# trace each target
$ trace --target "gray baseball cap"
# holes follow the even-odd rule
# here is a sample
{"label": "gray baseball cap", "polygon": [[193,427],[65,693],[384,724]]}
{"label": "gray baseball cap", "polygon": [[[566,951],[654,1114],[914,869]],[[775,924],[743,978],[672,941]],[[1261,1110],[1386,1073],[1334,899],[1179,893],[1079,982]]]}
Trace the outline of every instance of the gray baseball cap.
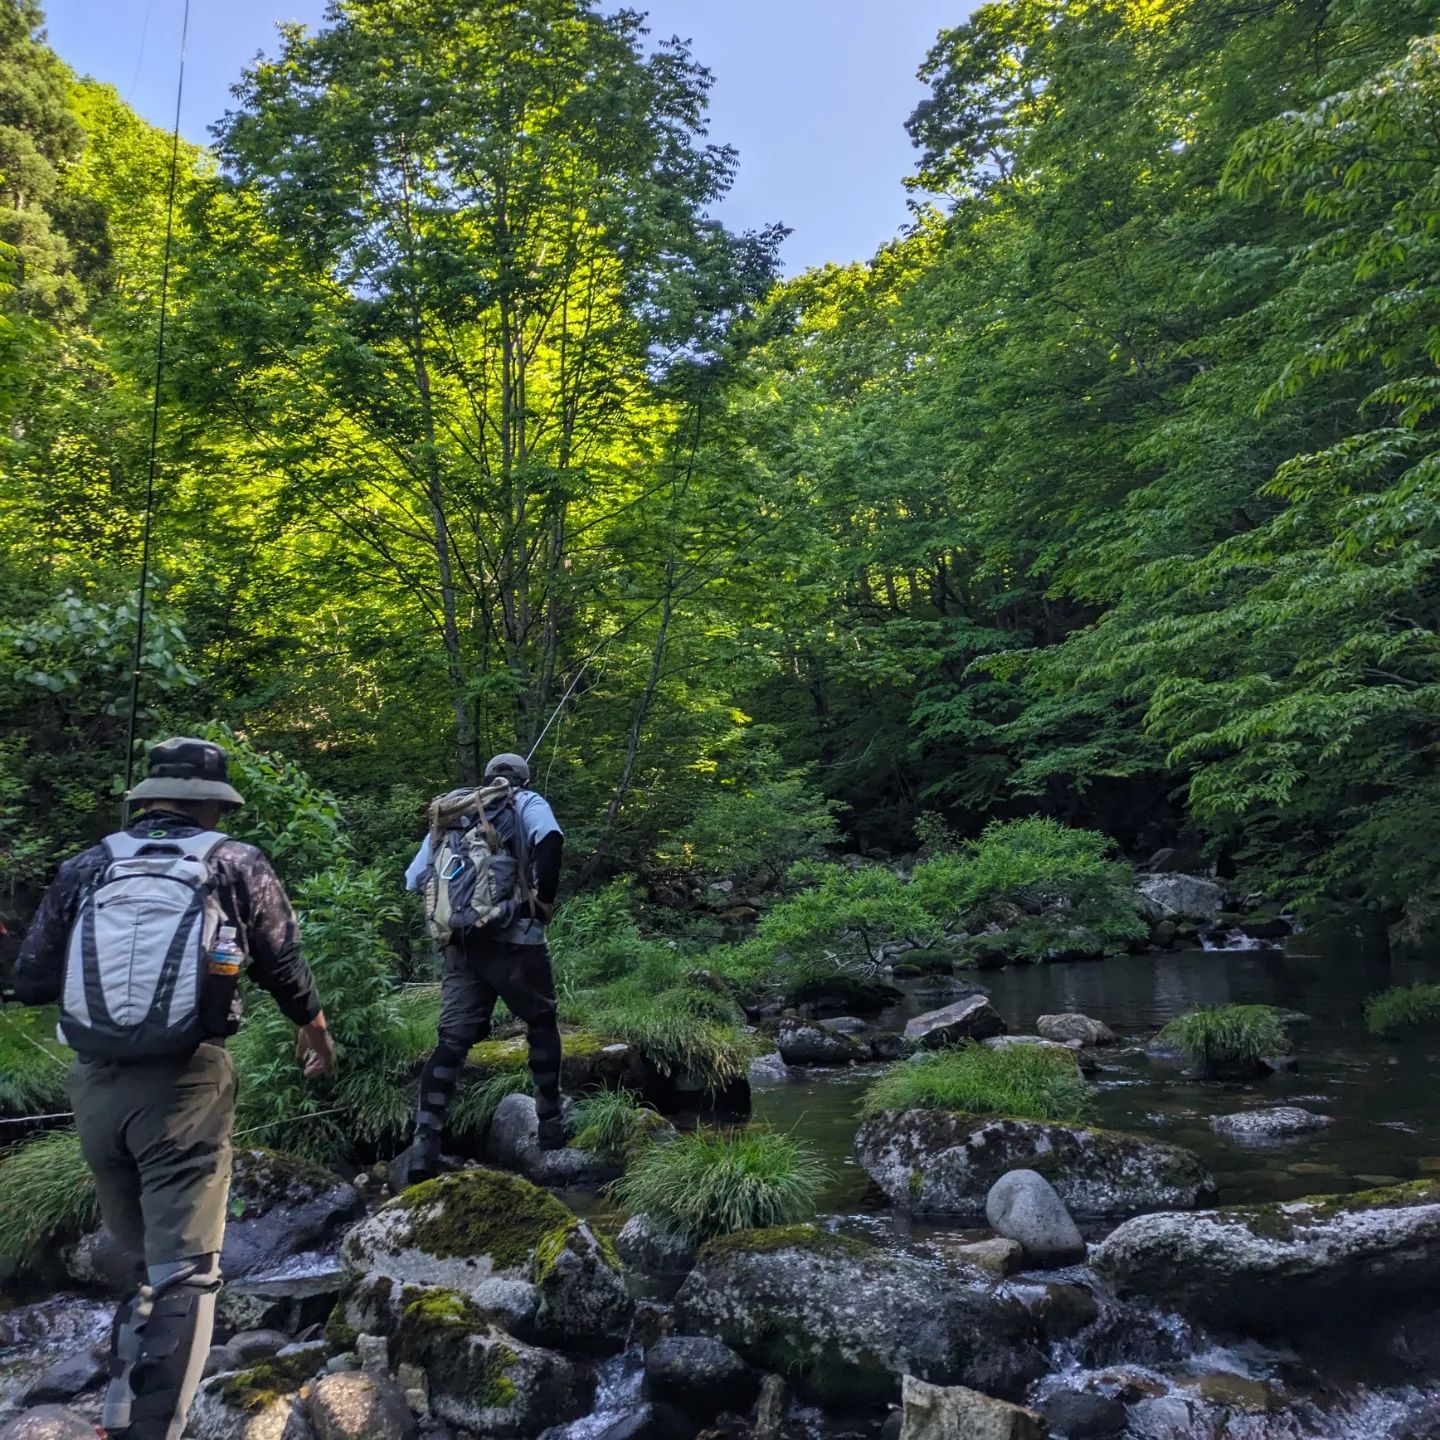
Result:
{"label": "gray baseball cap", "polygon": [[531,776],[529,764],[521,755],[509,752],[504,752],[494,756],[488,763],[485,770],[485,776],[487,780],[504,776],[515,784],[523,786],[529,783]]}

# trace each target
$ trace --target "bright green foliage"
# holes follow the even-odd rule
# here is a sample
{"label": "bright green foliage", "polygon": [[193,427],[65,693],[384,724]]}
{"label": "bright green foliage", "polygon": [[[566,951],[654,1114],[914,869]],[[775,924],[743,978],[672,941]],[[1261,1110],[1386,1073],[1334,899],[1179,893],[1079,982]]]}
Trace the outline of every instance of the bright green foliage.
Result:
{"label": "bright green foliage", "polygon": [[611,1187],[611,1194],[626,1208],[645,1215],[671,1233],[696,1243],[735,1231],[793,1224],[810,1217],[818,1192],[829,1177],[825,1166],[805,1142],[763,1128],[729,1132],[699,1130],[641,1152],[625,1176]]}
{"label": "bright green foliage", "polygon": [[1370,997],[1365,1006],[1366,1027],[1372,1035],[1387,1036],[1399,1031],[1432,1029],[1440,1024],[1440,984],[1417,983],[1409,986],[1393,987]]}
{"label": "bright green foliage", "polygon": [[779,881],[794,862],[813,857],[840,838],[835,816],[838,805],[817,792],[804,775],[794,774],[771,778],[757,778],[748,785],[735,782],[718,790],[683,830],[684,860],[704,874],[716,874],[740,880]]}
{"label": "bright green foliage", "polygon": [[1223,1068],[1254,1063],[1266,1057],[1289,1052],[1290,1043],[1283,1024],[1273,1008],[1262,1005],[1227,1005],[1189,1011],[1169,1021],[1162,1029],[1158,1038],[1161,1044],[1174,1046],[1202,1068]]}
{"label": "bright green foliage", "polygon": [[0,1010],[0,1115],[15,1116],[65,1111],[69,1109],[65,1085],[69,1052],[55,1039],[56,1011],[52,1006],[29,1009],[7,1006]]}
{"label": "bright green foliage", "polygon": [[891,1110],[930,1109],[1046,1121],[1073,1122],[1084,1119],[1093,1105],[1091,1092],[1073,1057],[1044,1046],[1011,1045],[997,1050],[970,1043],[897,1063],[869,1088],[862,1103],[865,1114]]}
{"label": "bright green foliage", "polygon": [[50,1132],[0,1153],[0,1269],[33,1263],[94,1227],[100,1218],[94,1182],[81,1154],[78,1134],[72,1129]]}
{"label": "bright green foliage", "polygon": [[639,1151],[655,1141],[657,1132],[665,1123],[658,1113],[625,1090],[599,1091],[581,1099],[575,1110],[573,1144],[579,1148],[597,1153],[620,1162],[627,1162]]}

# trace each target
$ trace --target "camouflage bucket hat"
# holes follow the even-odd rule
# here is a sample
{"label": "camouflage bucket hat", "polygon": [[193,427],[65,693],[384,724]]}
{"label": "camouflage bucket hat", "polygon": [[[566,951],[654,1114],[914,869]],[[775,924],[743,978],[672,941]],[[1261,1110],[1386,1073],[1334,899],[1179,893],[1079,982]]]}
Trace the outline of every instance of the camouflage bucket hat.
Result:
{"label": "camouflage bucket hat", "polygon": [[243,797],[229,782],[227,754],[222,748],[204,739],[189,737],[176,737],[157,743],[150,752],[147,777],[130,792],[130,801],[161,799],[214,800],[236,806],[244,804]]}

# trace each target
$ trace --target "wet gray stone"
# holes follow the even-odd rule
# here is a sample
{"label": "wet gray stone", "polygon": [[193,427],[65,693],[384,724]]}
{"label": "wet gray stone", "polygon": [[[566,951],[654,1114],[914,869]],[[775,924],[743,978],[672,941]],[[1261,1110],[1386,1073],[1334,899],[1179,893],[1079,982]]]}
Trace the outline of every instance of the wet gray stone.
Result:
{"label": "wet gray stone", "polygon": [[987,997],[983,995],[969,995],[949,1005],[914,1018],[906,1024],[904,1034],[907,1039],[928,1049],[934,1049],[968,1040],[980,1041],[1004,1033],[1007,1027]]}
{"label": "wet gray stone", "polygon": [[96,1430],[95,1424],[62,1405],[42,1405],[20,1414],[0,1429],[0,1440],[95,1440]]}
{"label": "wet gray stone", "polygon": [[1043,1267],[1057,1267],[1083,1260],[1086,1253],[1085,1242],[1059,1195],[1045,1178],[1032,1170],[1015,1170],[1004,1175],[991,1187],[986,1200],[986,1220],[1000,1235],[1019,1244],[1030,1263]]}
{"label": "wet gray stone", "polygon": [[21,1396],[21,1403],[31,1407],[69,1400],[101,1384],[106,1377],[107,1355],[105,1347],[97,1346],[84,1349],[53,1363],[31,1382]]}

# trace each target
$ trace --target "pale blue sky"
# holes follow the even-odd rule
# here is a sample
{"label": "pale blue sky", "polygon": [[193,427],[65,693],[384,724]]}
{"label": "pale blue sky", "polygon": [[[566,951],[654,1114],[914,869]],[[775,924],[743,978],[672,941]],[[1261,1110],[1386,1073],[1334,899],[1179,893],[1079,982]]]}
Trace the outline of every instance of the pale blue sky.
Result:
{"label": "pale blue sky", "polygon": [[[713,71],[711,138],[736,145],[741,157],[739,180],[723,212],[728,224],[742,229],[778,220],[794,229],[784,252],[786,270],[866,258],[907,221],[902,177],[911,169],[913,153],[902,124],[924,92],[914,73],[938,30],[964,20],[972,0],[650,0],[634,0],[635,8],[647,10],[654,35],[689,37],[699,59]],[[147,119],[168,128],[172,118],[183,0],[48,0],[50,43],[73,68],[114,85]],[[258,50],[274,51],[274,22],[290,18],[317,25],[325,0],[193,0],[181,131],[193,141],[208,141],[208,127],[230,105],[229,87]]]}

